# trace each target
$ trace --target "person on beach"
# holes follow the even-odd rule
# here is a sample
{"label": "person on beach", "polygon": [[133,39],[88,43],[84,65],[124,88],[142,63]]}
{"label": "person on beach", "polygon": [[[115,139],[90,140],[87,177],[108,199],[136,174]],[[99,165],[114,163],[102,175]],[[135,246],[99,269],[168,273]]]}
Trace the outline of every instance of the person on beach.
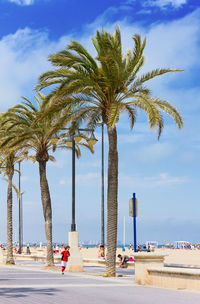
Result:
{"label": "person on beach", "polygon": [[62,255],[61,260],[61,267],[62,275],[64,275],[64,273],[68,260],[69,255],[70,257],[70,251],[69,253],[70,246],[66,246],[65,248],[66,249],[62,251],[61,254]]}
{"label": "person on beach", "polygon": [[99,245],[98,258],[101,259],[105,259],[105,256],[104,245]]}
{"label": "person on beach", "polygon": [[127,262],[129,261],[129,257],[125,255],[123,256],[120,254],[118,254],[118,259],[119,257],[120,261],[119,267],[122,268],[127,268]]}
{"label": "person on beach", "polygon": [[60,250],[59,245],[56,245],[56,253],[59,253]]}
{"label": "person on beach", "polygon": [[30,249],[30,244],[28,242],[26,248],[26,253],[29,254],[31,254]]}

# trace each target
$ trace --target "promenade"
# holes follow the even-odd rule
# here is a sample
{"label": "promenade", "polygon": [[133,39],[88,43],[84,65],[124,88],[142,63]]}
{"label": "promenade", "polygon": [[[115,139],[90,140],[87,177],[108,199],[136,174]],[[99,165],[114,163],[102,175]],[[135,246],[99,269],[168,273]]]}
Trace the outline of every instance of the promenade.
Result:
{"label": "promenade", "polygon": [[115,278],[105,278],[101,276],[106,270],[101,267],[94,267],[90,266],[84,267],[84,273],[66,273],[62,276],[59,271],[49,271],[41,269],[44,264],[40,262],[30,262],[20,261],[16,266],[0,266],[0,304],[33,304],[37,303],[46,304],[50,304],[57,303],[62,304],[66,303],[79,304],[105,304],[103,303],[115,304],[119,303],[150,304],[160,303],[165,304],[173,303],[177,304],[200,303],[200,292],[191,292],[180,290],[171,290],[138,286],[134,284],[134,269],[118,269],[117,272],[119,276]]}

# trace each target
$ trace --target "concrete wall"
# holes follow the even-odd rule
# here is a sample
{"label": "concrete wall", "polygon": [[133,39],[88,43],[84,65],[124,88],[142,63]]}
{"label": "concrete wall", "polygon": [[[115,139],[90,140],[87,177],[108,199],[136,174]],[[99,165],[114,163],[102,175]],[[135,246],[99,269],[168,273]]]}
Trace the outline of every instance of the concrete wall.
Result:
{"label": "concrete wall", "polygon": [[134,254],[135,266],[135,282],[140,285],[144,285],[148,284],[147,280],[148,278],[148,274],[147,272],[148,268],[152,266],[157,267],[162,267],[164,262],[164,258],[165,256],[166,255],[153,253],[144,252],[142,253],[136,253]]}
{"label": "concrete wall", "polygon": [[142,285],[146,285],[164,288],[196,290],[200,291],[200,269],[196,268],[197,269],[178,267],[164,267],[164,260],[165,256],[152,253],[139,253],[135,255],[135,283]]}
{"label": "concrete wall", "polygon": [[149,285],[163,288],[182,289],[195,290],[199,290],[200,292],[200,270],[198,269],[185,269],[181,268],[163,267],[150,267],[148,270],[146,279],[147,285]]}

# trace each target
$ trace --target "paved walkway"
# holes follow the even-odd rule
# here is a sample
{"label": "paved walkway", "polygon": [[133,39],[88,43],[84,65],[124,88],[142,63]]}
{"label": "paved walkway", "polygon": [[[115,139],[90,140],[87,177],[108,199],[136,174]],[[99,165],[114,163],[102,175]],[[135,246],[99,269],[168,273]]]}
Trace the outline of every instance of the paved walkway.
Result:
{"label": "paved walkway", "polygon": [[187,304],[200,303],[200,293],[190,292],[179,290],[170,290],[138,286],[134,285],[134,270],[130,269],[118,269],[118,275],[124,275],[124,277],[108,278],[104,278],[101,274],[106,271],[101,267],[85,267],[84,273],[66,273],[62,276],[59,271],[47,271],[41,270],[42,263],[29,263],[20,261],[20,264],[13,266],[0,266],[0,304],[30,304],[34,303],[49,304],[57,303],[62,304],[102,304],[106,303],[113,304],[124,303],[129,304],[153,304],[157,303],[168,304]]}

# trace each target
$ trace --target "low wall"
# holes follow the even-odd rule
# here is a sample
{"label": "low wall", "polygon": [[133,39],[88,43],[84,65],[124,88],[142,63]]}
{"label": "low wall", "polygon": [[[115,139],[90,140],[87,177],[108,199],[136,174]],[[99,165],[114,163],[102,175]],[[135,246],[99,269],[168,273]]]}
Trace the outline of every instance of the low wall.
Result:
{"label": "low wall", "polygon": [[171,264],[167,264],[167,267],[164,263],[165,254],[143,253],[138,253],[134,255],[135,261],[135,283],[141,285],[145,285],[158,287],[165,288],[179,289],[196,290],[200,291],[200,270],[198,266]]}
{"label": "low wall", "polygon": [[[24,260],[41,261],[46,261],[46,256],[34,255],[18,254],[14,254],[14,259],[20,260]],[[106,260],[96,259],[88,258],[90,259],[84,258],[83,259],[83,264],[89,266],[103,266],[103,268],[106,264]],[[61,256],[54,256],[54,262],[55,262],[59,263],[61,260]],[[131,262],[127,262],[128,269],[129,268],[134,268],[134,262],[130,261]],[[120,262],[116,261],[116,266],[118,267]]]}
{"label": "low wall", "polygon": [[147,271],[146,281],[147,285],[159,287],[164,288],[181,289],[196,290],[200,291],[200,270],[198,269],[193,269],[166,267],[150,267]]}
{"label": "low wall", "polygon": [[[46,261],[46,256],[34,255],[30,254],[32,255],[18,254],[14,254],[14,259],[19,260],[26,260],[41,261]],[[54,255],[54,261],[56,262],[58,262],[62,259],[59,257],[55,257]]]}

